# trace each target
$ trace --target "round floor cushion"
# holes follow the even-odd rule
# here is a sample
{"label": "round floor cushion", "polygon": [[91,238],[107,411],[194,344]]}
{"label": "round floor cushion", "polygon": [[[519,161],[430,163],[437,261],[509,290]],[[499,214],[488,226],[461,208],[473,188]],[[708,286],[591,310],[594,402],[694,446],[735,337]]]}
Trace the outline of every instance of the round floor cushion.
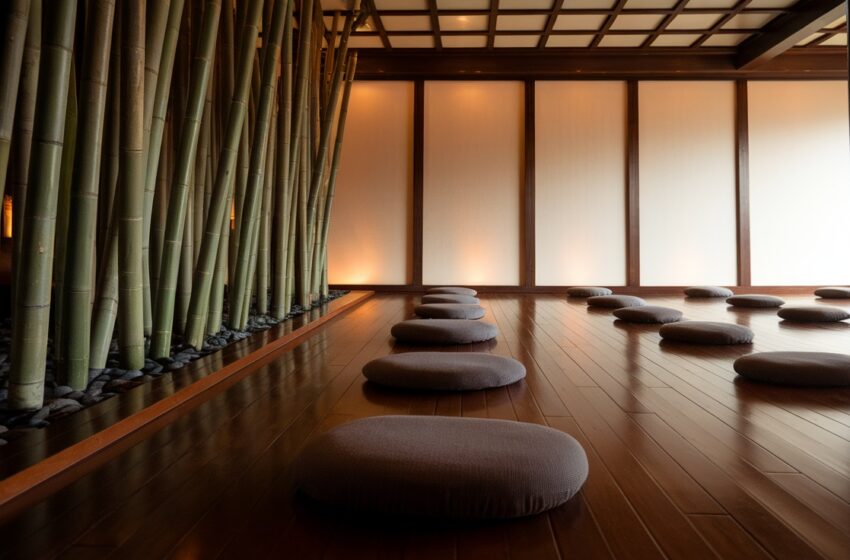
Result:
{"label": "round floor cushion", "polygon": [[496,337],[498,333],[497,327],[490,323],[473,320],[443,319],[412,319],[395,324],[391,330],[392,336],[403,342],[427,344],[465,344],[486,341]]}
{"label": "round floor cushion", "polygon": [[737,359],[734,363],[734,369],[741,376],[755,381],[783,385],[820,387],[841,386],[850,386],[850,355],[834,353],[816,352],[777,351],[750,354]]}
{"label": "round floor cushion", "polygon": [[638,323],[670,323],[680,321],[684,313],[676,309],[659,306],[646,306],[626,307],[614,310],[613,315],[619,319],[624,321]]}
{"label": "round floor cushion", "polygon": [[686,343],[719,345],[728,344],[746,344],[751,343],[754,337],[753,331],[744,326],[728,323],[700,321],[685,321],[662,326],[659,333],[663,339]]}
{"label": "round floor cushion", "polygon": [[453,287],[435,287],[427,289],[427,293],[432,294],[450,294],[472,296],[477,296],[477,291],[473,289],[464,287]]}
{"label": "round floor cushion", "polygon": [[698,298],[729,297],[734,295],[730,289],[718,286],[693,286],[684,289],[685,295],[689,297]]}
{"label": "round floor cushion", "polygon": [[843,309],[838,307],[824,306],[796,306],[794,307],[788,307],[778,310],[777,315],[781,318],[789,321],[802,322],[838,322],[850,318],[850,313]]}
{"label": "round floor cushion", "polygon": [[751,294],[745,295],[735,295],[726,299],[726,303],[737,307],[760,308],[774,308],[782,306],[785,302],[781,298],[769,295]]}
{"label": "round floor cushion", "polygon": [[485,309],[479,305],[475,304],[434,303],[433,303],[419,305],[415,309],[416,315],[425,318],[454,319],[479,319],[485,316]]}
{"label": "round floor cushion", "polygon": [[569,297],[583,298],[597,296],[604,296],[614,294],[609,288],[602,287],[579,286],[575,287],[571,287],[566,290]]}
{"label": "round floor cushion", "polygon": [[487,353],[473,352],[409,352],[397,354],[393,354],[368,362],[363,369],[363,374],[369,381],[386,386],[410,389],[449,391],[479,390],[512,384],[524,378],[526,373],[525,367],[521,363],[514,359]]}
{"label": "round floor cushion", "polygon": [[594,307],[612,308],[616,309],[626,307],[643,306],[647,303],[641,298],[635,296],[625,295],[607,295],[603,296],[595,296],[587,298],[587,306]]}
{"label": "round floor cushion", "polygon": [[850,299],[850,287],[825,287],[816,289],[814,293],[821,298],[832,299]]}
{"label": "round floor cushion", "polygon": [[303,494],[321,503],[351,512],[447,519],[500,519],[521,517],[539,513],[564,503],[577,493],[587,478],[588,464],[585,452],[577,441],[565,433],[540,425],[502,420],[429,416],[379,416],[352,421],[325,432],[307,444],[294,465],[296,485]]}
{"label": "round floor cushion", "polygon": [[480,304],[480,299],[470,295],[446,294],[430,294],[422,296],[422,304],[437,303],[471,304]]}

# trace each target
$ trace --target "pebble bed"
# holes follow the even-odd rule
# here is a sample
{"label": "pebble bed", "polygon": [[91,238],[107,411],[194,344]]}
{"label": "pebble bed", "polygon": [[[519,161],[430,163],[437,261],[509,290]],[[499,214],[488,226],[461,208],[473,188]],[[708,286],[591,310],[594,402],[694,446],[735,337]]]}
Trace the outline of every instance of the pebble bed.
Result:
{"label": "pebble bed", "polygon": [[[190,362],[217,351],[254,333],[268,329],[279,323],[302,314],[307,310],[295,305],[283,321],[279,321],[269,316],[251,316],[246,330],[240,331],[224,328],[214,335],[208,336],[202,349],[196,350],[190,346],[180,343],[173,346],[171,356],[155,360],[147,359],[142,370],[127,370],[119,368],[117,340],[113,340],[105,369],[89,369],[89,382],[85,390],[75,390],[68,386],[57,384],[55,376],[52,338],[48,340],[44,404],[40,409],[27,411],[9,410],[7,404],[11,349],[11,322],[7,319],[0,327],[0,447],[32,430],[48,426],[51,422],[124,392],[181,368]],[[345,295],[348,291],[331,291],[328,297],[319,303],[323,304]]]}

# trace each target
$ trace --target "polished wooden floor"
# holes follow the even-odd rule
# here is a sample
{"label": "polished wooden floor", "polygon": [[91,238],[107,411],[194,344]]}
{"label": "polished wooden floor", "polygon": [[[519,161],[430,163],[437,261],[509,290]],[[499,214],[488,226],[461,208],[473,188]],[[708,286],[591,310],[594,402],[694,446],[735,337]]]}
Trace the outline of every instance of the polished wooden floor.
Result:
{"label": "polished wooden floor", "polygon": [[[410,349],[394,345],[388,331],[392,323],[411,316],[415,298],[381,295],[370,300],[140,444],[0,528],[0,558],[82,557],[149,558],[433,558],[438,559],[555,558],[850,558],[850,390],[798,390],[773,388],[736,381],[731,365],[735,357],[753,350],[799,349],[850,352],[850,324],[796,326],[780,322],[771,310],[731,311],[721,302],[692,302],[677,298],[649,298],[652,303],[680,307],[688,318],[731,321],[750,326],[757,334],[753,347],[674,347],[660,344],[656,326],[619,324],[606,312],[589,311],[582,302],[547,296],[485,296],[486,320],[497,322],[501,333],[496,341],[447,351],[484,350],[517,358],[528,368],[527,380],[507,388],[460,394],[421,394],[390,392],[369,386],[359,373],[364,362],[387,353]],[[579,497],[550,513],[516,521],[458,525],[446,525],[331,514],[306,503],[293,492],[289,465],[301,446],[316,433],[354,418],[382,414],[435,414],[501,418],[546,424],[571,434],[585,446],[590,462],[590,476]],[[791,304],[812,298],[788,298]]]}

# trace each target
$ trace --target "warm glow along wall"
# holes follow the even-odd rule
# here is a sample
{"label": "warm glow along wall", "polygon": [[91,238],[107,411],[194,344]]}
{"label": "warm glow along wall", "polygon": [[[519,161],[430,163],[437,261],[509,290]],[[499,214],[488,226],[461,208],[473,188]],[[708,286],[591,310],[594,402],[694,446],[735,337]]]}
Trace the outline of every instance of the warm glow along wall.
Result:
{"label": "warm glow along wall", "polygon": [[[329,281],[335,285],[405,286],[455,284],[531,289],[588,284],[650,288],[710,283],[726,285],[782,286],[850,283],[850,245],[834,242],[850,209],[850,170],[846,81],[535,81],[480,81],[355,81],[352,94],[352,115],[344,144],[329,246]],[[747,158],[738,162],[739,149]]]}

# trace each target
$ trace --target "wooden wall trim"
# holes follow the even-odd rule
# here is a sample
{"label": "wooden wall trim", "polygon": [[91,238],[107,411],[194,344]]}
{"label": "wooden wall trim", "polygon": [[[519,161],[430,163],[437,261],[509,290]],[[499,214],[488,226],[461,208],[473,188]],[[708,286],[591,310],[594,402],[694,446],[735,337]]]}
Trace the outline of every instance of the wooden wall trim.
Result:
{"label": "wooden wall trim", "polygon": [[305,336],[371,297],[373,291],[352,293],[330,303],[326,314],[295,330],[278,337],[271,342],[155,403],[62,450],[3,480],[0,484],[0,523],[8,520],[21,511],[95,469],[222,391],[254,371],[253,366],[262,360],[270,358],[272,354],[302,341]]}
{"label": "wooden wall trim", "polygon": [[534,287],[536,283],[536,170],[536,122],[536,104],[535,81],[526,79],[524,94],[524,173],[522,189],[521,249],[522,269],[521,285],[526,288]]}
{"label": "wooden wall trim", "polygon": [[736,175],[736,213],[737,235],[737,272],[738,284],[742,286],[751,286],[750,202],[749,185],[749,143],[748,120],[748,96],[747,81],[743,80],[736,81],[735,111]]}
{"label": "wooden wall trim", "polygon": [[415,80],[414,85],[413,131],[413,185],[412,218],[412,286],[421,287],[423,282],[423,239],[424,217],[423,211],[424,197],[424,121],[425,117],[424,94],[424,80]]}
{"label": "wooden wall trim", "polygon": [[626,214],[626,223],[627,285],[631,287],[640,286],[640,241],[639,180],[639,91],[638,82],[630,79],[627,83],[627,143]]}

